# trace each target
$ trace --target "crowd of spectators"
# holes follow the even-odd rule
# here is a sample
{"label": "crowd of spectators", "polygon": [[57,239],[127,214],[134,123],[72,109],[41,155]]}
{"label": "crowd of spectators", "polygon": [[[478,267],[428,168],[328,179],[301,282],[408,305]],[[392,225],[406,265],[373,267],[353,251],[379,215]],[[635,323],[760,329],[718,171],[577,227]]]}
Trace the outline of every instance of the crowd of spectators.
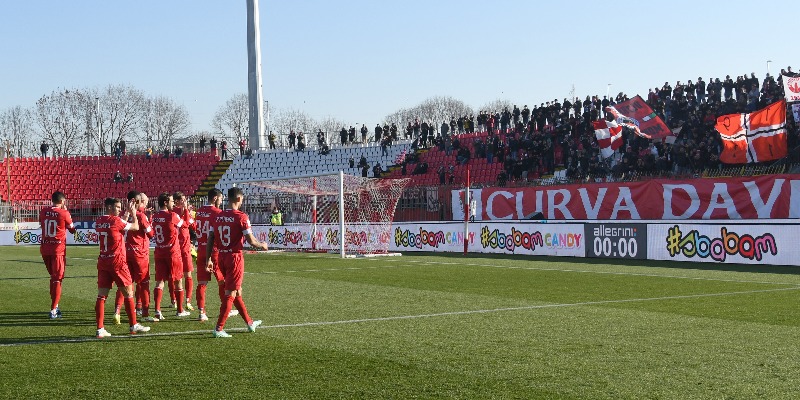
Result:
{"label": "crowd of spectators", "polygon": [[[573,178],[637,175],[660,175],[683,176],[697,174],[704,170],[723,168],[720,158],[721,144],[719,135],[714,128],[717,116],[756,111],[784,97],[781,75],[776,79],[769,74],[761,81],[753,73],[732,78],[728,76],[723,80],[715,78],[705,82],[700,76],[696,81],[676,82],[674,86],[667,82],[650,90],[645,100],[676,135],[675,141],[651,140],[632,134],[623,135],[624,144],[611,158],[601,158],[592,122],[606,117],[604,108],[630,99],[624,92],[612,97],[588,96],[583,100],[578,98],[550,101],[531,108],[526,106],[496,111],[482,111],[476,116],[463,116],[446,121],[436,130],[432,124],[416,120],[407,124],[405,138],[414,138],[419,147],[437,146],[448,155],[456,153],[455,163],[466,164],[473,158],[485,158],[489,164],[496,162],[503,163],[503,170],[497,177],[498,184],[504,185],[511,180],[527,180],[531,174],[540,175],[552,174],[558,166],[564,168],[568,177]],[[791,112],[787,112],[789,160],[800,161],[797,151],[799,132]],[[476,131],[488,133],[484,138],[475,138],[466,144],[460,134]],[[438,171],[441,183],[445,183],[446,170],[443,165]],[[781,71],[782,75],[794,76],[790,68]]]}

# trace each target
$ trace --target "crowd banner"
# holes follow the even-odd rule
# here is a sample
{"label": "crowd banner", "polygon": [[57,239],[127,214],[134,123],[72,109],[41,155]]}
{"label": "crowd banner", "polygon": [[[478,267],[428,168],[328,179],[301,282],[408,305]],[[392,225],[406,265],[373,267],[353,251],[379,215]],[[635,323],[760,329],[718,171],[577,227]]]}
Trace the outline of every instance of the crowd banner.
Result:
{"label": "crowd banner", "polygon": [[[800,182],[795,175],[780,174],[749,177],[712,178],[685,180],[656,179],[647,181],[623,183],[596,183],[514,188],[494,188],[474,189],[472,193],[477,203],[477,220],[526,220],[536,218],[539,212],[546,220],[720,220],[800,218]],[[460,220],[464,218],[459,191],[453,189],[451,198],[454,220]]]}
{"label": "crowd banner", "polygon": [[738,224],[730,220],[729,223],[708,224],[678,223],[657,223],[648,225],[649,246],[648,250],[649,258],[655,260],[750,264],[785,265],[800,265],[800,247],[797,243],[798,224]]}
{"label": "crowd banner", "polygon": [[792,76],[782,75],[782,79],[784,87],[785,96],[786,102],[795,102],[800,101],[800,76]]}

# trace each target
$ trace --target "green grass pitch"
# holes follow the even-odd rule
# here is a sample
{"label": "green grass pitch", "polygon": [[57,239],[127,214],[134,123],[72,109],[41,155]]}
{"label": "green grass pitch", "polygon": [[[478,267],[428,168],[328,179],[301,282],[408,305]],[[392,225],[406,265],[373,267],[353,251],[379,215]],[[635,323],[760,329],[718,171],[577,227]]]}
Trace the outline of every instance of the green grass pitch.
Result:
{"label": "green grass pitch", "polygon": [[0,399],[77,398],[386,399],[711,399],[800,398],[800,269],[784,267],[551,258],[406,254],[402,257],[345,260],[327,255],[281,254],[247,254],[244,297],[252,316],[265,322],[255,333],[247,333],[241,317],[230,318],[227,328],[233,339],[213,339],[210,334],[220,305],[214,286],[208,290],[210,322],[172,318],[151,325],[151,334],[129,337],[126,322],[116,327],[111,320],[112,300],[107,303],[107,329],[116,336],[105,340],[94,339],[94,302],[96,295],[95,247],[68,247],[67,271],[61,304],[64,319],[49,321],[48,278],[36,247],[4,247],[0,249]]}

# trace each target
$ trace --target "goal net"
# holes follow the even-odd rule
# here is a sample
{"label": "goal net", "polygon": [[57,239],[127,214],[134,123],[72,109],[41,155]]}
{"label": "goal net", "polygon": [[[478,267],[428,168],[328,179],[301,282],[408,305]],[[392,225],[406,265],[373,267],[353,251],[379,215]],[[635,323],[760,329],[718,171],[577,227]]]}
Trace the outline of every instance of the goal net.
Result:
{"label": "goal net", "polygon": [[281,211],[284,224],[292,229],[273,228],[277,231],[283,231],[287,235],[293,235],[293,240],[284,239],[284,248],[305,251],[328,251],[353,256],[387,255],[392,236],[391,232],[396,206],[409,179],[379,179],[359,177],[340,173],[239,182],[240,187],[254,186],[264,188],[271,192],[265,196],[271,199],[270,210],[273,205]]}

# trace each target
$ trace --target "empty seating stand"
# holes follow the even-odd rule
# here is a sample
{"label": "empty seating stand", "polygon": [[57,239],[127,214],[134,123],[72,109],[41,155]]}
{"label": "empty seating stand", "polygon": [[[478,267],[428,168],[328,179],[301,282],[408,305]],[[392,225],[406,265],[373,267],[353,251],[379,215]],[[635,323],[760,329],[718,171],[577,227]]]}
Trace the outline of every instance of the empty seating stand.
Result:
{"label": "empty seating stand", "polygon": [[[385,172],[389,166],[395,165],[398,157],[401,153],[410,151],[411,141],[402,140],[395,143],[387,149],[388,155],[383,156],[381,148],[378,144],[363,145],[357,144],[332,146],[329,154],[320,155],[316,149],[307,148],[304,152],[281,149],[254,153],[251,158],[237,157],[216,186],[224,192],[232,186],[234,182],[246,180],[267,179],[318,174],[335,173],[341,170],[347,174],[361,176],[361,167],[349,168],[349,159],[352,157],[357,165],[362,155],[366,158],[369,168],[368,176],[373,178],[372,167],[379,162]],[[269,190],[259,187],[247,188],[249,194],[267,194]]]}
{"label": "empty seating stand", "polygon": [[[107,197],[125,197],[128,191],[133,190],[143,191],[152,197],[163,191],[173,192],[179,190],[192,196],[217,163],[216,157],[210,153],[185,153],[181,158],[172,157],[168,158],[155,157],[148,159],[143,155],[125,155],[118,162],[115,157],[99,156],[85,156],[50,158],[9,158],[0,163],[3,178],[0,184],[0,197],[4,201],[13,200],[48,200],[54,191],[59,190],[65,193],[68,199],[101,199]],[[122,176],[123,182],[114,182],[113,177],[117,170]],[[133,173],[134,179],[133,183],[125,182],[129,173]]]}

